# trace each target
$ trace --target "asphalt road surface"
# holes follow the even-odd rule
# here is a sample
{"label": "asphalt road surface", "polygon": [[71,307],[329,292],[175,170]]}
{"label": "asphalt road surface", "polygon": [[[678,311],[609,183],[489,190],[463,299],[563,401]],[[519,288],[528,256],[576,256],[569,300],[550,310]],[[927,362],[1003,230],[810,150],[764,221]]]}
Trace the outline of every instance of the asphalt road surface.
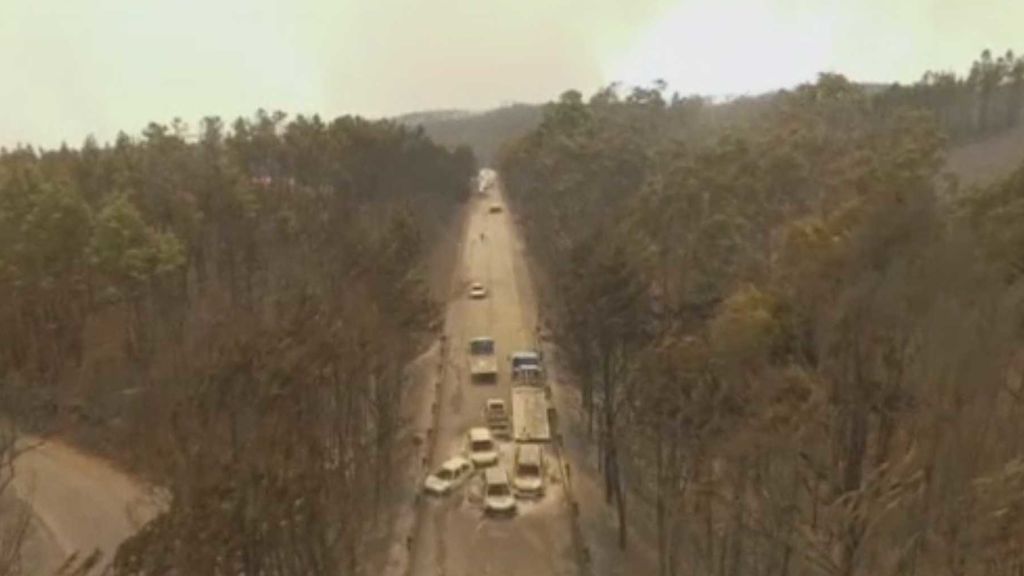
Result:
{"label": "asphalt road surface", "polygon": [[139,527],[154,514],[156,507],[144,486],[101,460],[82,453],[56,441],[47,441],[23,453],[15,462],[15,488],[17,495],[31,506],[39,528],[29,546],[31,552],[26,559],[27,574],[45,574],[74,552],[83,557],[97,550],[103,554],[102,564],[109,562],[121,542],[136,532]]}
{"label": "asphalt road surface", "polygon": [[[535,335],[537,311],[520,246],[508,212],[489,213],[492,204],[505,204],[494,188],[484,197],[475,196],[461,249],[461,260],[456,269],[456,283],[447,308],[448,371],[440,390],[439,422],[433,466],[465,450],[465,434],[471,427],[484,425],[482,410],[487,398],[503,398],[511,407],[509,354],[516,350],[536,348]],[[429,498],[413,542],[412,572],[417,576],[564,576],[576,575],[570,517],[559,475],[555,452],[549,445],[544,447],[547,464],[546,494],[540,502],[519,501],[518,514],[512,518],[489,518],[482,511],[480,474],[455,493],[444,498]],[[495,340],[500,373],[497,384],[476,384],[469,381],[467,355],[469,339],[488,335]],[[500,464],[511,476],[514,444],[502,441]],[[469,283],[479,281],[490,291],[486,300],[468,299]]]}

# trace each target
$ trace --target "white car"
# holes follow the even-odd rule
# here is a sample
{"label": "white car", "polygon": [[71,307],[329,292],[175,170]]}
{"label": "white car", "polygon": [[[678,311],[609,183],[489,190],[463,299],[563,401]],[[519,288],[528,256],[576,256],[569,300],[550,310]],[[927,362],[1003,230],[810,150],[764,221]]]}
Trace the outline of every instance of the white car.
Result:
{"label": "white car", "polygon": [[486,400],[484,408],[484,419],[495,438],[502,439],[511,439],[510,420],[506,402],[502,399],[494,398]]}
{"label": "white car", "polygon": [[516,450],[513,482],[517,496],[525,498],[542,498],[545,492],[544,477],[544,464],[542,448],[538,445],[532,444],[519,445]]}
{"label": "white car", "polygon": [[468,434],[469,460],[478,468],[488,467],[497,464],[499,455],[497,446],[489,429],[482,427],[474,427],[469,430]]}
{"label": "white car", "polygon": [[462,485],[472,474],[474,469],[472,463],[463,457],[454,457],[445,462],[424,480],[424,490],[428,493],[442,496],[450,493]]}
{"label": "white car", "polygon": [[482,299],[486,298],[487,294],[487,290],[482,284],[478,282],[471,283],[469,294],[471,299]]}
{"label": "white car", "polygon": [[511,515],[517,512],[517,504],[505,470],[496,467],[487,469],[484,474],[484,505],[485,513]]}

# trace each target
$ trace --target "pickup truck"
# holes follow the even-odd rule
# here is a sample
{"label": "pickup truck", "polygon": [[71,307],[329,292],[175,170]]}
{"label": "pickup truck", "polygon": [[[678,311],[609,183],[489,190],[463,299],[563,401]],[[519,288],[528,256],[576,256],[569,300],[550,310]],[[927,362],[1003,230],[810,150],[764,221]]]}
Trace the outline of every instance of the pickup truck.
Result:
{"label": "pickup truck", "polygon": [[498,373],[497,360],[495,354],[495,347],[493,339],[485,337],[471,339],[469,349],[469,366],[471,379],[473,382],[490,383],[496,383],[498,378]]}

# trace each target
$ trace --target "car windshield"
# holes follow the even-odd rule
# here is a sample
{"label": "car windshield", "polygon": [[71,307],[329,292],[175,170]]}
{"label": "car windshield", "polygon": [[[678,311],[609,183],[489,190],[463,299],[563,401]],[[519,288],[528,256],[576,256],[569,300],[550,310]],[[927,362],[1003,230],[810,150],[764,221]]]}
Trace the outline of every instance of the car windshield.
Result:
{"label": "car windshield", "polygon": [[476,355],[489,355],[494,353],[494,345],[493,341],[487,340],[477,340],[471,342],[470,347],[471,354]]}
{"label": "car windshield", "polygon": [[538,360],[535,356],[518,356],[514,357],[512,363],[514,368],[535,367],[539,366]]}
{"label": "car windshield", "polygon": [[454,475],[453,471],[446,469],[441,469],[436,473],[436,477],[442,480],[451,480]]}
{"label": "car windshield", "polygon": [[534,464],[520,464],[518,470],[518,475],[525,477],[534,477],[539,476],[540,472],[539,467]]}
{"label": "car windshield", "polygon": [[493,446],[492,442],[489,440],[478,440],[471,443],[471,449],[475,452],[484,452],[492,450]]}
{"label": "car windshield", "polygon": [[487,489],[487,496],[497,497],[508,496],[510,493],[509,487],[504,484],[490,484]]}

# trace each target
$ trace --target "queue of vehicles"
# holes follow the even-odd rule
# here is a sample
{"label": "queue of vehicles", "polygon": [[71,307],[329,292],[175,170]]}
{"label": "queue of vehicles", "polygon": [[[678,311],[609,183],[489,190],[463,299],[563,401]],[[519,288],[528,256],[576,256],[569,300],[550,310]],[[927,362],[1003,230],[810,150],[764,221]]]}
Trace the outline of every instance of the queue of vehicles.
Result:
{"label": "queue of vehicles", "polygon": [[[467,433],[464,453],[448,460],[424,480],[424,490],[430,494],[445,496],[461,488],[477,471],[481,471],[481,488],[484,513],[495,515],[515,514],[518,499],[538,500],[544,498],[546,470],[543,444],[551,440],[547,398],[543,383],[543,370],[540,353],[533,351],[517,351],[508,356],[512,375],[511,406],[502,398],[487,398],[482,409],[483,425],[470,428]],[[478,337],[470,340],[468,355],[472,383],[497,383],[497,369],[495,341],[489,337]],[[511,474],[501,465],[500,442],[515,441]]]}
{"label": "queue of vehicles", "polygon": [[[514,515],[518,509],[517,499],[540,499],[544,497],[546,468],[543,444],[551,438],[541,353],[524,349],[508,355],[512,383],[510,404],[501,398],[487,398],[482,409],[483,425],[472,427],[467,431],[463,453],[446,461],[424,480],[424,492],[445,497],[462,488],[480,471],[480,490],[485,513],[492,515]],[[470,382],[474,384],[497,384],[498,368],[495,342],[491,337],[481,336],[470,340],[467,359]],[[501,464],[500,442],[515,442],[510,474]],[[484,300],[490,294],[481,282],[471,282],[467,296],[472,300]],[[495,175],[482,172],[479,182],[479,193],[486,196],[495,183]],[[493,201],[488,207],[489,214],[500,214],[505,210],[501,204]],[[484,241],[486,236],[482,232],[479,240]]]}

